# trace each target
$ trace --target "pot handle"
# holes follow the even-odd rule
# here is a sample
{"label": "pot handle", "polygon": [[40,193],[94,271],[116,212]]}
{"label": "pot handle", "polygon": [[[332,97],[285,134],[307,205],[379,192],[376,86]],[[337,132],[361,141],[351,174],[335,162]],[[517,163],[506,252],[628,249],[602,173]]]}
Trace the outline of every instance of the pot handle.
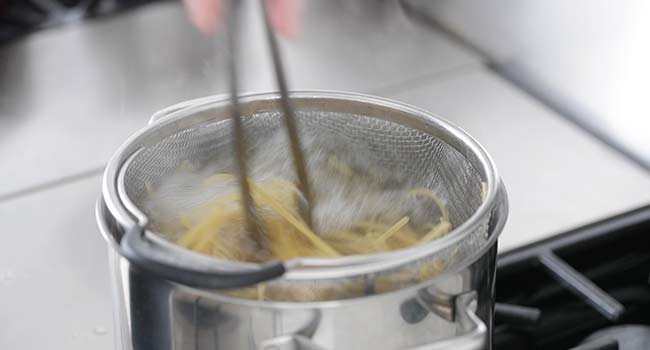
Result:
{"label": "pot handle", "polygon": [[259,350],[329,350],[317,344],[311,339],[319,326],[321,318],[321,312],[317,308],[314,312],[314,316],[307,325],[297,332],[293,334],[288,334],[265,340],[256,348]]}
{"label": "pot handle", "polygon": [[[432,301],[441,305],[431,305],[427,306],[428,311],[437,314],[446,319],[450,319],[459,325],[460,334],[425,345],[415,347],[408,350],[447,350],[451,349],[474,350],[479,350],[483,349],[487,340],[487,327],[474,311],[476,307],[477,294],[474,290],[454,297],[442,294],[429,297],[424,300],[419,296],[418,304],[428,304]],[[313,332],[303,334],[299,332],[295,334],[290,334],[277,337],[265,341],[257,348],[261,350],[329,350],[312,341]],[[444,305],[446,300],[454,300],[448,305]],[[450,312],[444,311],[451,306]],[[315,330],[315,325],[309,328]]]}
{"label": "pot handle", "polygon": [[[451,305],[452,309],[448,316],[459,325],[459,334],[430,344],[418,346],[409,350],[443,350],[452,349],[475,350],[483,349],[487,340],[487,327],[479,317],[475,313],[477,299],[477,295],[476,291],[472,291],[455,296]],[[441,315],[440,305],[430,305],[426,307],[431,312]],[[430,304],[421,302],[420,304]]]}
{"label": "pot handle", "polygon": [[190,266],[179,266],[179,261],[174,257],[153,248],[152,244],[144,236],[144,231],[141,227],[136,225],[135,227],[127,230],[120,242],[121,253],[134,265],[146,271],[168,280],[193,287],[209,289],[224,289],[248,286],[279,277],[285,273],[286,269],[282,262],[275,262],[262,265],[255,269],[245,270],[198,270]]}

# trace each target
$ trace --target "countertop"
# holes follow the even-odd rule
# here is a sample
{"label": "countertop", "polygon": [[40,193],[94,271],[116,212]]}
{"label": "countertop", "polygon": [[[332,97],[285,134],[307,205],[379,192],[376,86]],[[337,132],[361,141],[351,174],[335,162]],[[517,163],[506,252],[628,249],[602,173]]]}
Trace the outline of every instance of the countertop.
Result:
{"label": "countertop", "polygon": [[[0,49],[1,62],[7,62],[0,74],[0,229],[6,240],[0,247],[0,349],[111,349],[113,345],[110,287],[105,246],[94,221],[94,205],[100,191],[101,169],[122,141],[145,124],[152,112],[180,100],[222,92],[219,40],[202,38],[190,28],[181,7],[173,2],[151,5],[117,17],[78,26],[54,29],[34,35]],[[317,88],[366,92],[397,99],[431,111],[455,123],[475,136],[491,153],[509,190],[511,216],[500,240],[500,252],[650,202],[650,175],[484,67],[482,58],[431,29],[410,22],[393,8],[378,7],[363,11],[339,2],[314,2],[314,7],[303,8],[305,31],[299,41],[282,41],[293,89]],[[246,64],[254,68],[244,78],[247,91],[261,91],[271,87],[269,73],[260,67],[264,58],[250,55]],[[260,47],[260,37],[250,33],[250,47]],[[325,18],[337,14],[342,20],[334,27]],[[371,56],[361,49],[366,45],[374,52]]]}

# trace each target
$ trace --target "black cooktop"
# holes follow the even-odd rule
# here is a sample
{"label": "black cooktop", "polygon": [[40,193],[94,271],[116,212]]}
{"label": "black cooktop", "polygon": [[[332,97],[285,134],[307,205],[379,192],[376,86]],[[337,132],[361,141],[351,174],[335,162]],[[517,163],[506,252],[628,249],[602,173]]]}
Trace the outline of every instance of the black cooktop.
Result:
{"label": "black cooktop", "polygon": [[155,0],[4,0],[0,0],[0,44],[4,43],[39,30],[72,23],[91,18],[96,18],[110,15],[148,3]]}
{"label": "black cooktop", "polygon": [[499,256],[496,289],[497,302],[494,335],[494,350],[524,349],[547,350],[569,349],[592,350],[631,350],[650,349],[650,205],[642,208],[565,233],[504,254]]}

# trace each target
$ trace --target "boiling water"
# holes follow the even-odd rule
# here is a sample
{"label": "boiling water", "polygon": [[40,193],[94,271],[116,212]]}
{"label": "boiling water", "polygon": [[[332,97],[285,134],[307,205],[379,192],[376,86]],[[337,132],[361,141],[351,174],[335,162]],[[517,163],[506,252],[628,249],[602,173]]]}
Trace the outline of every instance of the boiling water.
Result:
{"label": "boiling water", "polygon": [[[418,185],[412,181],[398,168],[385,168],[371,161],[370,150],[358,145],[351,146],[335,134],[323,135],[305,129],[301,137],[313,199],[312,207],[313,228],[319,235],[346,229],[355,223],[369,221],[395,222],[408,215],[411,223],[415,226],[438,221],[441,215],[440,209],[432,200],[414,198],[407,193]],[[174,172],[150,189],[144,208],[159,232],[169,239],[176,239],[183,231],[178,219],[182,214],[194,212],[225,195],[239,192],[238,183],[232,179],[222,178],[218,181],[209,181],[211,176],[222,173],[236,174],[232,158],[221,153],[214,161],[203,164],[199,167],[185,162]],[[277,128],[264,137],[248,140],[248,168],[251,179],[260,185],[275,178],[296,182],[296,177],[287,138],[283,129]]]}

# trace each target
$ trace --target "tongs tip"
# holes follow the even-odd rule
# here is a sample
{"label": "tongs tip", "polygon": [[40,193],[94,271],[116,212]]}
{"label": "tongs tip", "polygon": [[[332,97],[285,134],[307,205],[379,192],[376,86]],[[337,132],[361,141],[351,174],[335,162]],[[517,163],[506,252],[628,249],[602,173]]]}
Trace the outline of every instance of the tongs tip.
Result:
{"label": "tongs tip", "polygon": [[[230,85],[231,113],[234,129],[233,133],[241,193],[247,228],[260,242],[263,228],[257,217],[248,181],[246,155],[246,147],[244,131],[242,126],[238,99],[237,52],[239,8],[236,0],[229,0],[228,4],[227,17],[228,65]],[[312,228],[312,208],[311,204],[312,198],[305,161],[303,156],[295,114],[289,95],[282,63],[275,34],[271,26],[267,8],[265,1],[261,0],[261,5],[265,31],[270,50],[282,107],[284,114],[285,127],[288,135],[291,152],[300,189],[305,199],[305,204],[302,216],[308,226]]]}

